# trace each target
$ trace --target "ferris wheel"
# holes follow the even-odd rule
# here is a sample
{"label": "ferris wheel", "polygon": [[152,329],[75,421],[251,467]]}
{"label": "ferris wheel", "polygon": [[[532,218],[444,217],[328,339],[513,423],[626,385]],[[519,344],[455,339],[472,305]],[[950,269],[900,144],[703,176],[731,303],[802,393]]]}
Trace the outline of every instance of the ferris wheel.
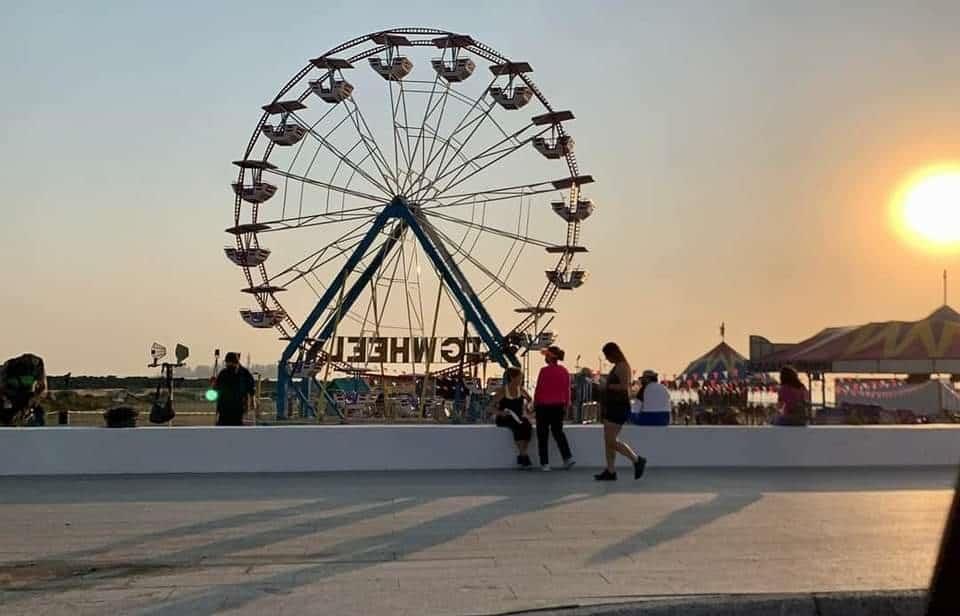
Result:
{"label": "ferris wheel", "polygon": [[398,28],[354,38],[313,59],[284,84],[264,110],[237,166],[233,223],[226,231],[234,238],[225,255],[243,271],[250,306],[241,310],[241,318],[252,327],[278,330],[287,344],[279,363],[278,412],[282,417],[286,392],[296,376],[330,370],[348,373],[390,368],[427,374],[488,360],[505,367],[518,364],[519,356],[554,343],[553,321],[558,295],[581,288],[589,275],[576,261],[588,249],[581,243],[581,225],[594,211],[594,203],[583,196],[583,186],[594,180],[580,172],[565,124],[575,118],[571,111],[554,108],[533,80],[529,62],[512,60],[468,35],[427,28]]}

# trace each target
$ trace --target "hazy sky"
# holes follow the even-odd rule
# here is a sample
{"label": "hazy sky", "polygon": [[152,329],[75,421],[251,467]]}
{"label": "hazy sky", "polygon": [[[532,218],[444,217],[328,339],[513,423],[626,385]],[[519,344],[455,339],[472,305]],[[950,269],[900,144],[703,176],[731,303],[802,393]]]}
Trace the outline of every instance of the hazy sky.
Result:
{"label": "hazy sky", "polygon": [[228,185],[262,106],[308,59],[351,37],[392,26],[421,25],[466,32],[513,57],[532,62],[537,82],[559,106],[577,111],[573,132],[582,169],[598,178],[589,194],[602,208],[584,229],[592,278],[581,291],[561,297],[557,325],[569,354],[593,358],[606,339],[621,340],[634,365],[673,373],[719,340],[718,324],[726,320],[728,340],[745,354],[750,333],[796,341],[824,326],[923,316],[940,304],[940,270],[951,267],[960,286],[960,255],[924,253],[902,241],[887,220],[888,200],[906,176],[929,164],[960,159],[960,4],[953,2],[521,2],[458,3],[232,2],[5,2],[0,5],[0,175],[3,179],[0,234],[0,356],[30,351],[46,356],[51,372],[142,374],[151,341],[188,343],[197,363],[207,363],[213,347],[242,349],[257,362],[273,361],[282,348],[272,333],[254,331],[239,320],[241,277],[222,255],[234,203]]}

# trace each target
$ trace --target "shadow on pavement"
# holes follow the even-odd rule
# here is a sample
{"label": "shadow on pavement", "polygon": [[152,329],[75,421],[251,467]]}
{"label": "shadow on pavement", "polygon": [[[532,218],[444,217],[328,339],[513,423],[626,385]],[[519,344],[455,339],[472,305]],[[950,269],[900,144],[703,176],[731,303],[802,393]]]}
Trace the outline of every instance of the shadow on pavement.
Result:
{"label": "shadow on pavement", "polygon": [[677,539],[721,518],[738,512],[761,499],[762,495],[758,493],[742,494],[721,494],[705,502],[700,502],[672,512],[658,523],[604,549],[588,559],[588,564],[595,565],[617,560],[625,555],[634,554],[672,540]]}
{"label": "shadow on pavement", "polygon": [[[260,475],[69,478],[7,478],[0,480],[0,504],[42,504],[153,503],[178,504],[249,501],[297,500],[295,505],[238,514],[124,538],[105,545],[53,555],[36,563],[80,563],[93,557],[108,563],[112,552],[138,547],[146,556],[141,561],[116,559],[117,576],[81,577],[73,583],[38,588],[45,596],[82,588],[86,590],[117,581],[125,571],[200,567],[216,561],[243,561],[239,554],[315,535],[329,541],[321,553],[305,553],[285,571],[241,583],[184,590],[185,595],[149,608],[152,614],[206,613],[243,606],[274,593],[284,593],[336,576],[416,554],[457,539],[507,517],[537,512],[614,494],[713,494],[712,499],[674,511],[659,523],[593,555],[589,563],[605,563],[627,553],[638,552],[675,539],[759,501],[766,492],[897,490],[940,490],[952,487],[951,469],[710,470],[653,468],[643,480],[597,485],[586,471],[547,474],[504,471]],[[393,516],[446,498],[472,497],[478,500],[457,511],[435,515],[401,529],[337,541],[337,530],[382,516]],[[163,539],[195,537],[196,543],[164,552]],[[9,605],[29,598],[32,592],[8,593],[1,602]],[[270,528],[250,528],[269,522]]]}

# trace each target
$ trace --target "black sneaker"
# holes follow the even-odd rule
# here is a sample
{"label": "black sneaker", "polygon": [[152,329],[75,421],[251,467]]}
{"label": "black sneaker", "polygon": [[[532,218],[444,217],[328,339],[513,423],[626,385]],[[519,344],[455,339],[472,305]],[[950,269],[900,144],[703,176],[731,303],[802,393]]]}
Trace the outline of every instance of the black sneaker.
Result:
{"label": "black sneaker", "polygon": [[594,476],[595,480],[600,481],[617,481],[617,473],[611,473],[607,470],[606,470]]}
{"label": "black sneaker", "polygon": [[532,469],[532,462],[529,456],[518,456],[518,463],[521,470],[528,470]]}
{"label": "black sneaker", "polygon": [[646,458],[640,456],[637,461],[634,465],[635,473],[635,480],[639,479],[643,476],[645,468],[647,462]]}

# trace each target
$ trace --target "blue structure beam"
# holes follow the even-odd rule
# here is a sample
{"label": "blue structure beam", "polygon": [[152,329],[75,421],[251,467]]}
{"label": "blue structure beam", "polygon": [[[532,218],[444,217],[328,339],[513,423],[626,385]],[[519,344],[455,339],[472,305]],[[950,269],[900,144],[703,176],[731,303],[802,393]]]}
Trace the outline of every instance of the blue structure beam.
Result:
{"label": "blue structure beam", "polygon": [[370,228],[344,266],[319,300],[317,304],[298,329],[297,333],[291,338],[278,363],[278,379],[276,397],[277,419],[284,419],[286,415],[287,389],[292,382],[293,376],[290,372],[289,363],[294,354],[300,350],[310,332],[316,325],[346,282],[348,275],[354,271],[388,221],[396,217],[397,203],[390,203],[375,219]]}
{"label": "blue structure beam", "polygon": [[490,330],[474,304],[461,287],[460,282],[446,260],[442,256],[437,247],[420,222],[420,217],[414,215],[409,209],[405,209],[402,214],[406,220],[408,226],[417,238],[446,285],[463,309],[466,320],[472,325],[488,348],[490,353],[498,363],[505,368],[510,365],[503,351],[503,339]]}
{"label": "blue structure beam", "polygon": [[[515,355],[505,351],[503,335],[430,223],[401,197],[396,197],[374,220],[367,233],[286,347],[279,362],[277,392],[277,419],[285,419],[287,391],[294,382],[289,363],[295,353],[302,351],[308,335],[316,329],[322,317],[326,316],[313,343],[313,348],[321,348],[334,333],[343,312],[349,311],[408,228],[413,233],[446,286],[462,309],[466,321],[472,326],[488,349],[491,356],[503,367],[520,365]],[[390,233],[389,237],[366,266],[356,281],[345,291],[346,279],[361,263],[377,237],[394,218],[398,221]],[[303,402],[312,410],[312,403],[305,399],[300,387],[293,387]],[[342,300],[333,312],[328,312],[340,293]]]}
{"label": "blue structure beam", "polygon": [[[464,291],[475,307],[479,317],[485,323],[493,338],[502,342],[504,337],[477,294],[472,287],[453,257],[446,248],[429,222],[417,216],[422,226],[438,249],[445,261],[449,264],[451,271]],[[519,362],[514,353],[502,353],[503,357],[510,365],[519,367]],[[504,362],[498,359],[499,364]]]}

